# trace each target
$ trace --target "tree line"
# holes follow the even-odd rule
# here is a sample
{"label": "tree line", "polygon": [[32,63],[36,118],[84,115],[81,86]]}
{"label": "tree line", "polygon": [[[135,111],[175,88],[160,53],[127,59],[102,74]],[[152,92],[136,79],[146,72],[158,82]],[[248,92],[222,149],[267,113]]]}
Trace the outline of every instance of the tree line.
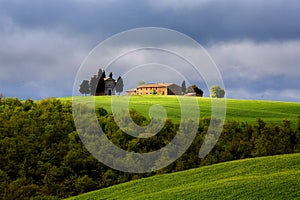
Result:
{"label": "tree line", "polygon": [[[105,95],[105,89],[106,85],[105,82],[106,78],[106,74],[105,71],[100,68],[97,74],[92,77],[91,77],[90,81],[88,80],[83,80],[81,84],[80,83],[79,91],[81,94],[88,95],[88,94],[93,96],[98,95]],[[181,85],[181,87],[182,94],[184,95],[188,93],[193,93],[194,95],[202,97],[204,93],[202,89],[201,89],[196,85],[194,84],[187,87],[186,88],[186,83],[184,79]],[[224,98],[225,94],[225,90],[219,86],[215,85],[210,87],[210,97],[215,98]],[[118,94],[122,93],[124,88],[124,84],[123,80],[121,76],[119,76],[116,82],[112,83],[114,84],[113,88]],[[109,77],[112,81],[113,80],[113,76],[112,72],[110,72]],[[137,84],[140,85],[145,84],[145,82],[141,81]],[[157,94],[157,91],[153,90],[155,91],[150,92],[153,94]]]}
{"label": "tree line", "polygon": [[[97,161],[84,147],[76,131],[73,120],[71,102],[62,102],[56,99],[46,99],[39,101],[28,100],[24,101],[10,98],[0,100],[0,199],[58,199],[76,195],[128,181],[157,174],[167,173],[194,168],[215,163],[254,157],[289,153],[300,152],[300,115],[296,125],[284,119],[281,124],[267,123],[260,119],[251,124],[246,122],[226,121],[221,135],[214,149],[203,159],[198,158],[198,153],[208,129],[211,119],[216,126],[220,123],[217,119],[201,118],[196,136],[188,150],[176,161],[164,168],[154,172],[141,174],[127,173],[114,170]],[[138,138],[132,137],[121,131],[116,124],[113,115],[102,108],[97,108],[96,112],[100,124],[107,136],[114,144],[127,151],[142,152],[154,151],[163,147],[171,141],[177,133],[179,125],[167,120],[162,130],[154,136],[147,138]],[[131,117],[138,125],[144,125],[150,123],[147,119],[135,110],[130,110]],[[213,141],[215,136],[213,132],[209,136]],[[90,116],[83,116],[81,120],[84,120]],[[169,155],[163,155],[161,161]]]}
{"label": "tree line", "polygon": [[[97,75],[92,76],[89,82],[89,80],[83,80],[81,84],[80,83],[79,91],[80,93],[85,95],[89,94],[93,96],[98,95],[104,95],[105,93],[105,83],[106,75],[105,71],[100,68],[97,74]],[[120,94],[122,92],[123,92],[124,85],[123,80],[121,76],[119,76],[116,82],[112,83],[114,84],[113,89]],[[108,78],[113,79],[113,74],[111,71]]]}

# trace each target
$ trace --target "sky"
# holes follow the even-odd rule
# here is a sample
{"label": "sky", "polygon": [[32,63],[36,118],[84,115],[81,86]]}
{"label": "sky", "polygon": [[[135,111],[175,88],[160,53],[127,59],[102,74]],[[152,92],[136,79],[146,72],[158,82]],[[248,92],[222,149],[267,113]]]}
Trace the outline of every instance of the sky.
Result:
{"label": "sky", "polygon": [[[71,96],[77,73],[92,51],[100,43],[121,32],[136,28],[149,27],[160,27],[174,30],[184,34],[202,45],[216,65],[223,80],[227,98],[254,99],[263,99],[285,101],[300,101],[300,0],[246,0],[242,1],[234,0],[188,0],[184,1],[176,0],[129,0],[125,1],[109,0],[47,0],[43,1],[35,0],[20,1],[16,0],[0,0],[0,93],[7,97],[17,97],[21,99],[40,99],[48,97],[58,97]],[[142,51],[126,58],[117,67],[111,69],[115,76],[125,76],[129,65],[137,59],[140,65],[149,63],[152,57],[159,57],[158,61],[162,61],[165,57],[162,52],[158,56],[156,52],[150,54]],[[168,69],[162,65],[157,65],[152,68],[161,72],[151,76],[145,81],[162,82],[173,81],[180,85],[183,77],[179,75],[164,79],[162,75]],[[191,77],[189,83],[198,85],[204,89],[204,96],[208,96],[208,86],[203,84],[203,77]],[[182,48],[186,48],[186,52],[193,54],[193,49],[182,44]],[[91,67],[96,68],[103,65],[100,61]],[[131,88],[133,83],[129,84],[125,84],[125,89]],[[87,72],[86,79],[93,75]],[[140,76],[141,81],[148,76]],[[176,59],[167,63],[172,65]],[[188,74],[188,67],[183,64]],[[145,65],[144,70],[150,69]],[[179,49],[178,43],[174,45]]]}

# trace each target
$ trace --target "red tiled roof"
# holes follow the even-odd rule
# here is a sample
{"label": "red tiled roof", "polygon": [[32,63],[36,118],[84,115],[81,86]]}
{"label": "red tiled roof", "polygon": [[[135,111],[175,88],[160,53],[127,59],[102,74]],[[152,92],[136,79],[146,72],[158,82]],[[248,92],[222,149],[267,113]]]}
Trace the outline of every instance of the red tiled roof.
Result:
{"label": "red tiled roof", "polygon": [[168,87],[174,84],[172,83],[160,83],[156,84],[150,83],[152,84],[144,84],[136,87],[139,88],[150,88],[148,87],[155,88],[153,87],[161,88]]}

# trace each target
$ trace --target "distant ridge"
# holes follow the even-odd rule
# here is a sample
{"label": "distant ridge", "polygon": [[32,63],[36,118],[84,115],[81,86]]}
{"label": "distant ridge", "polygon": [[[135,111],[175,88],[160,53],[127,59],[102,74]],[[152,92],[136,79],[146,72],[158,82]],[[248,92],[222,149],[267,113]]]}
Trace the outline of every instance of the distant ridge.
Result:
{"label": "distant ridge", "polygon": [[[226,102],[227,106],[226,117],[227,120],[233,120],[241,122],[245,122],[249,123],[256,122],[257,118],[260,118],[267,122],[280,123],[284,120],[290,120],[292,124],[296,125],[297,117],[300,113],[300,102],[285,102],[265,100],[261,100],[227,99]],[[143,116],[148,117],[149,108],[155,104],[159,104],[163,106],[167,110],[168,118],[172,119],[175,122],[180,122],[180,106],[176,96],[171,96],[153,95],[149,96],[145,95],[146,96],[131,96],[130,101],[130,106],[143,114]],[[210,117],[211,105],[210,103],[211,99],[206,97],[192,97],[194,98],[198,98],[200,109],[200,117]],[[111,96],[99,96],[95,98],[95,102],[96,106],[104,108],[110,112],[111,110]],[[82,98],[83,103],[90,102],[91,106],[94,99],[94,97],[87,97]],[[63,101],[72,100],[72,97],[66,97],[64,98],[58,98]],[[120,95],[119,99],[123,98]],[[187,98],[192,98],[190,97],[184,97]]]}

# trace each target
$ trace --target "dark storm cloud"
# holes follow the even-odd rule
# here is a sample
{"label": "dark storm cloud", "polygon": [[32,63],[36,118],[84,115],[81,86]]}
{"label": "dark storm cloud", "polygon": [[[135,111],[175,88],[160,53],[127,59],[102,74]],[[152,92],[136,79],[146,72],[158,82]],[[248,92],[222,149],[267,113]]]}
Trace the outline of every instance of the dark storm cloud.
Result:
{"label": "dark storm cloud", "polygon": [[126,2],[121,1],[117,2],[113,1],[73,1],[70,0],[62,1],[55,0],[51,1],[41,1],[33,0],[31,1],[5,1],[2,3],[1,10],[2,15],[8,16],[16,25],[26,30],[38,29],[49,30],[56,29],[69,36],[75,35],[84,35],[87,37],[96,37],[98,40],[103,34],[108,37],[112,34],[132,28],[140,26],[147,21],[146,7],[142,4],[136,4],[130,1]]}
{"label": "dark storm cloud", "polygon": [[[233,40],[249,38],[257,41],[274,39],[281,40],[300,37],[300,25],[298,21],[300,17],[300,2],[296,0],[284,1],[285,0],[247,1],[238,1],[234,0],[224,1],[198,1],[188,1],[184,2],[172,1],[168,2],[164,1],[104,1],[73,1],[69,0],[65,1],[46,1],[31,0],[27,1],[2,1],[0,10],[2,14],[10,17],[14,23],[23,28],[30,29],[51,29],[55,28],[72,35],[81,34],[99,38],[99,34],[107,36],[122,31],[132,28],[146,26],[160,26],[177,30],[186,34],[194,38],[203,43],[228,40]],[[182,4],[193,5],[188,7]]]}

